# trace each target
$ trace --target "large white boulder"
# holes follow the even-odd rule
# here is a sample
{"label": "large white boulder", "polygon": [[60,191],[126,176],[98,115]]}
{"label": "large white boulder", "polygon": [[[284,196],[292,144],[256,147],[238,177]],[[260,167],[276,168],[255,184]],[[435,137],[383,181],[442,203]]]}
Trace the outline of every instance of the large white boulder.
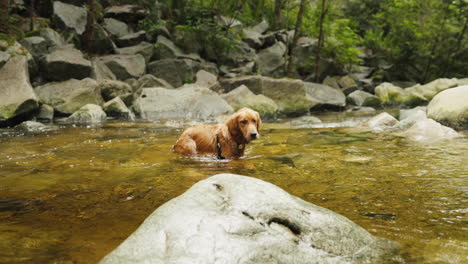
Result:
{"label": "large white boulder", "polygon": [[392,263],[396,257],[396,243],[380,238],[375,237],[345,217],[324,208],[312,204],[291,195],[274,185],[255,178],[231,174],[219,174],[199,182],[182,195],[164,204],[151,214],[138,229],[117,248],[103,259],[100,264],[148,263],[157,264],[196,264],[232,263],[241,264],[266,263],[314,264],[325,263]]}
{"label": "large white boulder", "polygon": [[445,90],[435,96],[428,105],[427,110],[428,117],[447,125],[452,127],[461,128],[468,128],[468,85],[458,87]]}

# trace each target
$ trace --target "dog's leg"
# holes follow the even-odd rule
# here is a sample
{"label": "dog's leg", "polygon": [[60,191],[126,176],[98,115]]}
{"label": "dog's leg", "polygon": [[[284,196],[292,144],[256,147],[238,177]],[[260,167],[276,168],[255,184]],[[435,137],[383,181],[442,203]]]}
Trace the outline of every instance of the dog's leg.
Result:
{"label": "dog's leg", "polygon": [[175,152],[186,155],[192,155],[197,153],[197,149],[196,142],[192,139],[189,137],[181,137],[176,143],[173,148]]}

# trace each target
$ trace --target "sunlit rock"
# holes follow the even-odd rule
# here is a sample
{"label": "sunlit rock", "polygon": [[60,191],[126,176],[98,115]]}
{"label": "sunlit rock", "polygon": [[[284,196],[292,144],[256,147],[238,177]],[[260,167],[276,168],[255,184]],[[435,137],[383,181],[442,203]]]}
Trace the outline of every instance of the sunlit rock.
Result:
{"label": "sunlit rock", "polygon": [[219,174],[199,182],[191,187],[187,192],[161,206],[149,216],[139,228],[116,249],[104,258],[99,264],[142,263],[172,263],[185,264],[202,263],[206,264],[215,263],[293,263],[297,264],[308,263],[390,263],[398,261],[396,242],[375,237],[345,217],[324,208],[314,205],[289,194],[276,186],[258,179],[232,174]]}
{"label": "sunlit rock", "polygon": [[422,119],[416,123],[408,129],[402,132],[399,132],[398,135],[402,136],[415,141],[425,142],[429,142],[441,140],[452,139],[460,136],[456,131],[451,128],[444,126],[437,122],[432,119]]}
{"label": "sunlit rock", "polygon": [[436,95],[432,100],[427,107],[427,112],[429,117],[437,121],[452,127],[464,129],[468,128],[468,85],[467,85],[449,89],[442,92]]}
{"label": "sunlit rock", "polygon": [[43,103],[47,104],[55,108],[54,109],[63,114],[71,114],[87,104],[95,104],[99,105],[103,103],[102,97],[96,81],[89,78],[81,80],[72,79],[67,81],[51,83],[41,86],[35,88],[35,91]]}
{"label": "sunlit rock", "polygon": [[102,108],[98,105],[91,104],[87,104],[74,113],[66,119],[66,122],[79,123],[98,123],[106,121],[106,115]]}
{"label": "sunlit rock", "polygon": [[190,85],[185,85],[177,89],[155,88],[143,88],[139,96],[133,105],[134,110],[143,118],[149,120],[172,119],[211,119],[225,114],[229,114],[233,112],[232,108],[221,96],[205,87],[194,84]]}
{"label": "sunlit rock", "polygon": [[29,79],[27,58],[24,56],[13,56],[8,61],[0,70],[0,127],[3,122],[16,117],[30,113],[39,107],[38,103],[39,99],[35,93],[30,83]]}
{"label": "sunlit rock", "polygon": [[394,126],[398,124],[399,121],[396,118],[389,114],[385,112],[383,112],[373,117],[364,123],[363,122],[363,127],[367,128],[375,132],[383,132],[389,130],[391,130]]}
{"label": "sunlit rock", "polygon": [[248,89],[245,85],[242,85],[237,88],[233,90],[226,94],[223,94],[222,97],[232,106],[235,111],[244,107],[247,107],[259,112],[262,118],[270,119],[275,118],[279,110],[278,105],[271,99],[263,95],[256,95]]}

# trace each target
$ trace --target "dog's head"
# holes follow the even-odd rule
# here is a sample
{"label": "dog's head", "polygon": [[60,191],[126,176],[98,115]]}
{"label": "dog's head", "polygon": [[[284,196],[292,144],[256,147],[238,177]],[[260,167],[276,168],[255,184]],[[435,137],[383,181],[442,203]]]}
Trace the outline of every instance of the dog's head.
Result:
{"label": "dog's head", "polygon": [[226,122],[229,131],[234,138],[238,144],[245,144],[251,141],[260,137],[259,130],[262,123],[259,113],[251,109],[247,108],[242,108],[230,117]]}

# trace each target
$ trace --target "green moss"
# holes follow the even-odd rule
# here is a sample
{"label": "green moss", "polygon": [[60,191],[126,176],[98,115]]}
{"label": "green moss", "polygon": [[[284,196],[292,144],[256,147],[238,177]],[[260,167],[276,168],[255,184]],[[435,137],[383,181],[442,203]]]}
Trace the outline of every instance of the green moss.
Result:
{"label": "green moss", "polygon": [[5,120],[9,119],[14,116],[15,112],[17,108],[17,104],[10,104],[8,105],[0,105],[0,120]]}

